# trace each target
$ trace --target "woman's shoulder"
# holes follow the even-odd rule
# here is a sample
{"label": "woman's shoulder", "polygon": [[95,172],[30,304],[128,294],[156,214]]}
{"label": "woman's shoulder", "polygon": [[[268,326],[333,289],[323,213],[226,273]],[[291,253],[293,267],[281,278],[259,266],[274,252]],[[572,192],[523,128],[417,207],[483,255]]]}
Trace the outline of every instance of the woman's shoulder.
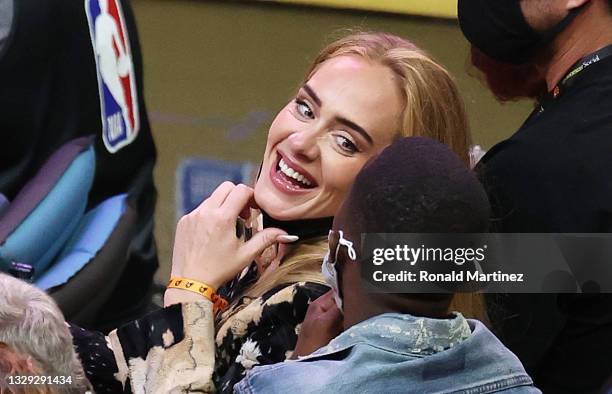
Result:
{"label": "woman's shoulder", "polygon": [[230,314],[218,329],[216,338],[217,348],[217,363],[216,368],[217,378],[217,386],[221,387],[220,391],[225,392],[227,387],[231,387],[244,376],[244,371],[251,368],[255,365],[265,365],[284,361],[294,349],[300,325],[303,321],[309,304],[330,289],[321,283],[305,282],[298,282],[279,285],[259,297],[250,299],[245,298],[238,309],[225,311]]}
{"label": "woman's shoulder", "polygon": [[[247,325],[253,329],[257,329],[257,326],[265,325],[267,321],[271,319],[277,322],[280,320],[287,322],[292,321],[296,324],[301,323],[305,314],[309,304],[328,291],[329,287],[320,283],[310,282],[297,282],[282,284],[277,286],[264,293],[262,296],[254,298],[243,297],[235,307],[225,312],[228,316],[222,325],[219,332],[222,338],[229,326],[236,326],[236,322],[241,322],[241,325]],[[238,330],[243,332],[248,330]]]}
{"label": "woman's shoulder", "polygon": [[327,286],[319,283],[309,282],[299,282],[275,287],[263,295],[260,299],[262,322],[267,322],[272,325],[284,324],[290,326],[295,326],[302,323],[310,304],[331,289]]}
{"label": "woman's shoulder", "polygon": [[309,304],[330,289],[326,285],[310,282],[297,282],[277,286],[265,293],[260,297],[250,299],[244,298],[239,307],[226,311],[227,316],[218,329],[216,338],[218,346],[229,340],[233,341],[239,338],[244,338],[254,334],[258,336],[269,327],[274,327],[274,331],[278,331],[280,326],[294,327],[302,322]]}
{"label": "woman's shoulder", "polygon": [[326,285],[320,283],[310,282],[298,282],[296,283],[281,284],[268,291],[261,296],[262,304],[265,305],[274,305],[283,303],[308,302],[313,301],[331,289]]}

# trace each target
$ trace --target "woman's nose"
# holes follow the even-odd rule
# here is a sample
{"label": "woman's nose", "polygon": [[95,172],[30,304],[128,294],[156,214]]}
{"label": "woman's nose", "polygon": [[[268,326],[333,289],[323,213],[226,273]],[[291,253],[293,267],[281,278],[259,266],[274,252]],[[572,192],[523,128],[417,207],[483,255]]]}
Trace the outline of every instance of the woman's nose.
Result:
{"label": "woman's nose", "polygon": [[307,161],[313,161],[319,156],[319,150],[318,141],[320,137],[320,133],[313,130],[302,130],[292,133],[288,138],[289,146],[293,154],[297,157]]}

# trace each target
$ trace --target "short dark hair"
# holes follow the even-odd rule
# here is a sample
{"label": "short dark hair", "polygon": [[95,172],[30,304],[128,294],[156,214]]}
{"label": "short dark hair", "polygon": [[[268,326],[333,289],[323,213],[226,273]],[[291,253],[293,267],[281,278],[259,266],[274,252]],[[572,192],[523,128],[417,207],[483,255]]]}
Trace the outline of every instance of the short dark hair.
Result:
{"label": "short dark hair", "polygon": [[[409,137],[400,139],[385,149],[378,157],[367,163],[357,177],[341,211],[353,213],[345,225],[352,236],[362,233],[479,233],[487,232],[489,227],[490,207],[486,192],[474,174],[449,147],[431,139],[420,137]],[[397,294],[392,297],[408,298],[436,302],[450,301],[452,293],[428,294],[421,293]]]}
{"label": "short dark hair", "polygon": [[479,233],[488,231],[490,208],[486,192],[472,171],[447,146],[428,138],[418,137],[408,137],[399,140],[387,148],[375,159],[367,164],[357,176],[347,202],[351,212],[359,212],[351,226],[363,233]]}

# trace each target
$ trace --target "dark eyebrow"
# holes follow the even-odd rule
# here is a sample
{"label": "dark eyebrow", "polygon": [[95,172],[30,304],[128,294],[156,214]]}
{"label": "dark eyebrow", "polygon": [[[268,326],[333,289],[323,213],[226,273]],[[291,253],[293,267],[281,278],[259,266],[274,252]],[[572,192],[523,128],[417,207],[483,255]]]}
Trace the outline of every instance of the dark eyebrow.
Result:
{"label": "dark eyebrow", "polygon": [[317,95],[308,84],[305,84],[304,83],[303,88],[313,100],[319,107],[322,105],[322,101],[320,99]]}
{"label": "dark eyebrow", "polygon": [[[336,117],[336,121],[352,129],[361,134],[364,139],[371,145],[373,145],[373,140],[369,134],[361,127],[355,123],[345,118],[341,117]],[[317,95],[308,84],[304,84],[302,88],[307,92],[307,93],[319,107],[322,106],[322,102]]]}
{"label": "dark eyebrow", "polygon": [[339,123],[343,124],[359,133],[370,145],[373,145],[373,140],[369,134],[361,127],[355,123],[345,118],[341,117],[336,117],[336,121]]}

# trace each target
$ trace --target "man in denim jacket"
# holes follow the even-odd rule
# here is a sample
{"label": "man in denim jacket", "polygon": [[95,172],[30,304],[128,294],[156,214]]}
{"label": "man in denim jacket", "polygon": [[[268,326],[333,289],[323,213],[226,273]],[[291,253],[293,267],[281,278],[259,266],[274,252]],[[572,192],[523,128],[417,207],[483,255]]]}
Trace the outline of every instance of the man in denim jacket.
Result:
{"label": "man in denim jacket", "polygon": [[485,192],[465,164],[446,147],[430,139],[411,137],[397,141],[364,167],[335,219],[329,239],[329,252],[323,264],[323,272],[333,290],[312,303],[301,329],[294,355],[298,360],[254,368],[234,387],[235,393],[340,393],[344,392],[393,393],[539,393],[518,359],[479,321],[466,319],[459,313],[448,313],[452,294],[369,294],[362,286],[360,264],[366,264],[368,260],[359,255],[362,233],[476,233],[486,231],[489,214],[489,206]]}

